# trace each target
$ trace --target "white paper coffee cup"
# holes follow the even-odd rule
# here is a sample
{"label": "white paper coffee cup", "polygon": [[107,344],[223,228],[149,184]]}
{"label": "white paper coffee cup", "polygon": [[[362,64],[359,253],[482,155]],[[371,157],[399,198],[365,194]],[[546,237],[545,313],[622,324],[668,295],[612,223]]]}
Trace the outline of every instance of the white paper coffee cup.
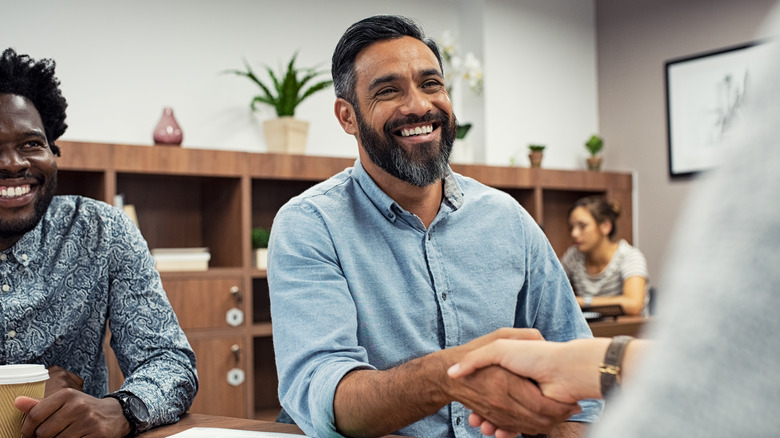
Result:
{"label": "white paper coffee cup", "polygon": [[0,437],[21,437],[21,430],[26,414],[16,408],[13,404],[16,397],[21,396],[40,398],[44,396],[46,381],[49,377],[48,372],[43,365],[27,364],[14,364],[12,365],[0,365]]}

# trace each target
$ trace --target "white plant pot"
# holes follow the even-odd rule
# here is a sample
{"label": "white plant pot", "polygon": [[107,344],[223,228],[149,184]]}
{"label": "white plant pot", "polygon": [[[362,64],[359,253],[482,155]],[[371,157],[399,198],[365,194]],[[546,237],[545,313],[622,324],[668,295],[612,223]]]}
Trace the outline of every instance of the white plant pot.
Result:
{"label": "white plant pot", "polygon": [[267,120],[264,123],[266,143],[268,152],[274,153],[303,154],[305,150],[308,132],[309,122],[300,120],[287,116],[273,119]]}
{"label": "white plant pot", "polygon": [[267,262],[268,248],[260,248],[253,251],[253,262],[254,266],[258,269],[265,270],[267,269]]}

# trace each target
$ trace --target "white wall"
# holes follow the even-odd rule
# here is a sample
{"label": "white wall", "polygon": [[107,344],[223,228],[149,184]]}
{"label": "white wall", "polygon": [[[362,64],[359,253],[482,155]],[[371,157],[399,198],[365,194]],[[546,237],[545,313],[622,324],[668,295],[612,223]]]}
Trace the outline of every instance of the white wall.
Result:
{"label": "white wall", "polygon": [[[152,144],[151,133],[165,106],[171,106],[184,132],[184,147],[265,151],[261,121],[275,116],[271,107],[252,115],[247,107],[257,88],[248,79],[220,74],[223,69],[240,68],[244,56],[257,68],[263,63],[275,66],[286,61],[298,49],[300,66],[320,64],[327,70],[336,41],[350,24],[364,17],[380,13],[403,14],[417,19],[429,35],[438,36],[446,29],[461,37],[462,48],[484,56],[486,82],[484,99],[465,96],[454,104],[459,118],[476,123],[469,139],[476,145],[478,162],[507,165],[509,156],[521,149],[518,164],[526,166],[525,145],[530,142],[548,143],[545,167],[581,168],[584,149],[580,143],[597,127],[593,9],[593,0],[413,0],[375,1],[353,0],[223,0],[219,1],[141,0],[130,2],[32,0],[23,2],[0,0],[3,13],[0,42],[37,58],[55,58],[64,93],[69,102],[68,130],[62,139],[138,144]],[[356,156],[355,140],[343,133],[333,115],[333,94],[331,90],[313,96],[299,107],[296,117],[311,121],[307,155]]]}
{"label": "white wall", "polygon": [[507,166],[509,157],[515,154],[520,165],[528,166],[527,147],[529,143],[546,144],[543,168],[584,169],[587,152],[583,144],[598,128],[597,97],[595,31],[594,7],[592,1],[570,0],[488,0],[485,18],[485,64],[487,68],[485,90],[486,163]]}
{"label": "white wall", "polygon": [[605,137],[604,158],[608,168],[635,171],[638,175],[638,223],[639,247],[647,257],[652,283],[657,284],[662,273],[667,248],[680,212],[685,204],[692,181],[688,179],[670,179],[668,172],[668,163],[664,64],[667,60],[730,46],[754,40],[765,18],[776,2],[772,0],[752,0],[737,2],[730,0],[597,0],[598,66],[600,128]]}

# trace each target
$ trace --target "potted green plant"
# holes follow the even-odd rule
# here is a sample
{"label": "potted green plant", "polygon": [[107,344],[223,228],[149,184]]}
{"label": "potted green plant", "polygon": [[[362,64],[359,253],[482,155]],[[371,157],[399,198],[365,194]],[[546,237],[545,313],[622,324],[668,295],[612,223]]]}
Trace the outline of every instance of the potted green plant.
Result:
{"label": "potted green plant", "polygon": [[332,85],[333,81],[329,79],[316,81],[322,74],[329,74],[328,70],[319,70],[315,67],[304,68],[295,66],[297,51],[288,63],[285,71],[276,72],[268,66],[264,66],[267,74],[270,78],[270,83],[262,81],[252,69],[248,62],[244,60],[245,70],[228,70],[224,72],[248,78],[260,88],[261,94],[255,95],[250,102],[250,108],[256,112],[258,102],[274,107],[278,118],[265,121],[264,127],[268,152],[301,153],[305,150],[306,139],[308,131],[308,122],[294,118],[296,107],[303,101],[315,93],[323,90]]}
{"label": "potted green plant", "polygon": [[599,171],[601,167],[602,161],[602,157],[598,155],[603,147],[603,139],[599,135],[593,134],[585,143],[585,148],[589,151],[590,155],[587,160],[588,169],[594,171]]}
{"label": "potted green plant", "polygon": [[545,145],[535,144],[530,144],[528,147],[530,152],[529,153],[529,157],[530,163],[532,168],[540,168],[543,156],[543,152],[545,148]]}
{"label": "potted green plant", "polygon": [[270,229],[259,227],[254,227],[251,232],[251,238],[252,242],[254,266],[260,269],[265,270],[267,267],[267,249],[270,236]]}

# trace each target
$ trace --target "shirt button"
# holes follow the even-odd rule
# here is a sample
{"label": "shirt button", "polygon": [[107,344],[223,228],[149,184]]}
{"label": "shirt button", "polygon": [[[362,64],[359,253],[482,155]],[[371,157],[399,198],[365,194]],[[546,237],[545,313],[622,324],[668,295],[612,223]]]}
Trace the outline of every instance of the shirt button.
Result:
{"label": "shirt button", "polygon": [[21,258],[23,261],[27,261],[28,259],[28,258],[27,254],[22,254]]}
{"label": "shirt button", "polygon": [[16,336],[16,332],[13,330],[12,330],[8,332],[8,337],[10,338],[14,338]]}
{"label": "shirt button", "polygon": [[388,213],[388,217],[391,219],[394,218],[394,214],[392,213]]}
{"label": "shirt button", "polygon": [[5,293],[6,292],[10,291],[10,286],[8,284],[4,284],[2,285],[2,289]]}
{"label": "shirt button", "polygon": [[459,417],[457,417],[455,423],[457,424],[455,425],[460,425],[461,421],[461,418]]}
{"label": "shirt button", "polygon": [[0,261],[6,261],[7,259],[7,255],[5,254],[0,254]]}
{"label": "shirt button", "polygon": [[447,298],[447,293],[445,292],[446,293],[442,293],[442,298],[445,302]]}

